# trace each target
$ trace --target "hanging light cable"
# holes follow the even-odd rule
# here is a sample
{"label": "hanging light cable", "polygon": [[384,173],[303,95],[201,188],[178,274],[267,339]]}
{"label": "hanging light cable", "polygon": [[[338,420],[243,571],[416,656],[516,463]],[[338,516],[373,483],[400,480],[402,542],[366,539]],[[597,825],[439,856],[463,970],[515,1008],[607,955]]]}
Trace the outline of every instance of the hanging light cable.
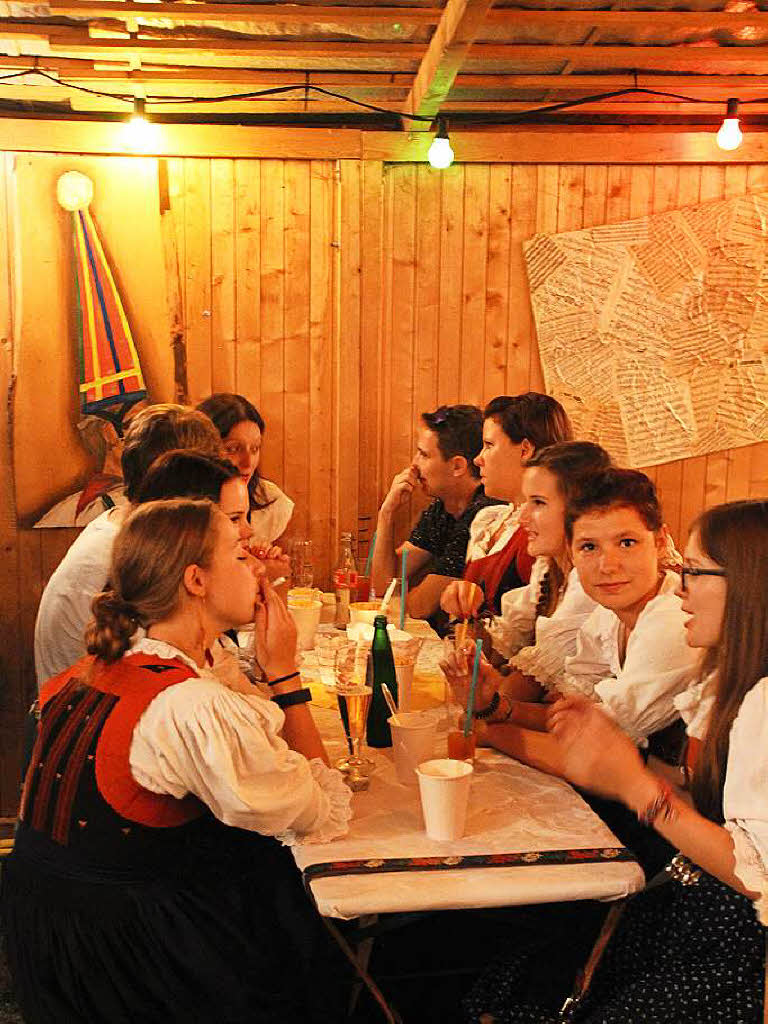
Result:
{"label": "hanging light cable", "polygon": [[433,168],[440,169],[446,169],[454,162],[454,153],[449,140],[446,121],[442,118],[438,118],[437,127],[437,132],[428,150],[428,162]]}
{"label": "hanging light cable", "polygon": [[741,144],[743,137],[739,124],[738,110],[739,102],[737,98],[728,98],[726,116],[716,136],[717,145],[723,150],[728,151],[735,150]]}

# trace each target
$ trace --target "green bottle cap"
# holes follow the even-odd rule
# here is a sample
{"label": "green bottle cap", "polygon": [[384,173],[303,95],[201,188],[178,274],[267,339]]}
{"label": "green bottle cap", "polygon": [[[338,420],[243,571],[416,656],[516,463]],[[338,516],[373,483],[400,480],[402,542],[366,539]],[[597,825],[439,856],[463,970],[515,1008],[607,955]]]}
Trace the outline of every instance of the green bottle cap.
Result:
{"label": "green bottle cap", "polygon": [[374,628],[382,627],[386,629],[387,625],[387,620],[386,615],[380,614],[382,615],[376,615],[374,619]]}

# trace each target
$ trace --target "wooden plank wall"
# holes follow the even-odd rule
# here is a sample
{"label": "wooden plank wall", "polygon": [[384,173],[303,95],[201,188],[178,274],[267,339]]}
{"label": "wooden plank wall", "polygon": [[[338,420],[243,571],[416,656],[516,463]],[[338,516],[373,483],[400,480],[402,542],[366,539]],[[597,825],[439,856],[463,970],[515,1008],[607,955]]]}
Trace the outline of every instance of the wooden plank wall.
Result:
{"label": "wooden plank wall", "polygon": [[[766,166],[462,165],[438,173],[423,165],[346,161],[172,159],[166,165],[169,206],[163,236],[175,240],[179,287],[168,289],[174,316],[184,323],[189,397],[194,402],[214,390],[239,390],[256,403],[267,421],[262,470],[289,492],[298,505],[290,532],[314,540],[319,582],[326,584],[341,530],[356,530],[364,558],[379,501],[392,475],[410,461],[419,413],[445,402],[485,402],[495,395],[543,387],[520,242],[537,231],[565,231],[768,188]],[[31,647],[36,609],[43,586],[75,535],[72,531],[18,531],[15,526],[7,417],[2,417],[0,433],[0,814],[15,811],[22,716],[35,688]],[[768,443],[655,467],[671,531],[680,542],[692,518],[704,507],[720,501],[768,494]],[[13,245],[13,193],[12,156],[5,155],[0,178],[0,386],[7,395],[13,372]]]}

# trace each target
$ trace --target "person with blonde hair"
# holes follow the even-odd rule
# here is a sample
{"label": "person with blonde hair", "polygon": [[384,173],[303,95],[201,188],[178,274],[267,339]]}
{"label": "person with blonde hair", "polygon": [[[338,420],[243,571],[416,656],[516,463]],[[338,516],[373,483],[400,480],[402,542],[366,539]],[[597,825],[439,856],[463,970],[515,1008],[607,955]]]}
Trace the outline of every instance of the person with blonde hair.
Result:
{"label": "person with blonde hair", "polygon": [[[101,1021],[293,1022],[338,1020],[338,967],[331,967],[329,937],[304,890],[287,846],[299,841],[324,841],[345,834],[350,816],[350,794],[338,772],[329,768],[296,666],[296,631],[288,611],[261,576],[257,581],[236,525],[210,500],[151,501],[132,512],[114,541],[109,589],[96,597],[86,639],[88,654],[44,685],[41,697],[41,722],[25,783],[15,850],[4,866],[2,906],[9,960],[25,1020],[46,1024],[68,1020]],[[269,682],[271,697],[229,690],[209,669],[211,643],[225,630],[255,620],[255,652]]]}
{"label": "person with blonde hair", "polygon": [[[91,601],[105,586],[108,576],[112,543],[131,505],[110,508],[88,524],[69,549],[47,583],[42,595],[35,626],[34,653],[38,686],[71,664],[84,653],[83,634],[91,613]],[[173,449],[195,449],[207,455],[218,455],[220,444],[218,433],[207,416],[188,407],[169,403],[151,406],[138,412],[131,421],[126,433],[121,458],[126,497],[129,503],[134,503],[151,464],[163,452]]]}

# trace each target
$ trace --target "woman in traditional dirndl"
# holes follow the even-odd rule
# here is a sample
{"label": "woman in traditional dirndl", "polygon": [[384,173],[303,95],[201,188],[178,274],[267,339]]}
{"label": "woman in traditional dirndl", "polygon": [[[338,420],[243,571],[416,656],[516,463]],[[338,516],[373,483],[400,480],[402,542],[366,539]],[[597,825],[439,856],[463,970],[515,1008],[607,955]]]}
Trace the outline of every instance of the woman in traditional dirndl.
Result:
{"label": "woman in traditional dirndl", "polygon": [[[341,1013],[341,958],[304,890],[289,847],[300,838],[317,842],[345,834],[350,814],[350,795],[339,773],[329,768],[295,665],[296,633],[288,612],[262,577],[257,581],[236,525],[211,502],[182,499],[144,503],[126,520],[114,543],[110,590],[98,596],[86,638],[89,655],[43,686],[40,726],[24,788],[20,823],[12,855],[3,864],[2,912],[8,956],[24,1018],[29,1024],[190,1022],[213,1024],[335,1022]],[[255,648],[273,695],[229,689],[211,670],[210,645],[225,629],[255,620]]]}

